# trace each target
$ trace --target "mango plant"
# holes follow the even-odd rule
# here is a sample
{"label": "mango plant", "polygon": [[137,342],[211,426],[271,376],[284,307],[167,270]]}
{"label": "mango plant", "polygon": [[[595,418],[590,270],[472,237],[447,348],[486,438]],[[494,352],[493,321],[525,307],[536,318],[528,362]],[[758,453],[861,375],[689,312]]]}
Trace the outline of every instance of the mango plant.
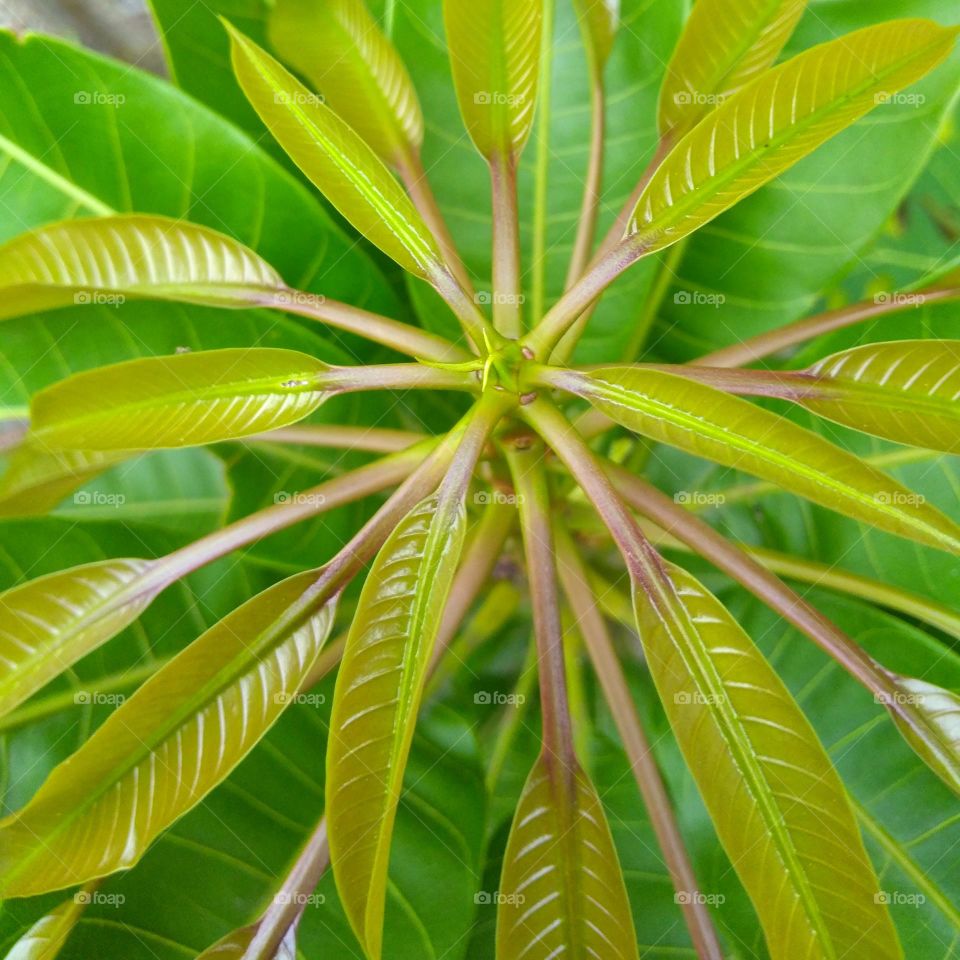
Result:
{"label": "mango plant", "polygon": [[385,958],[862,960],[953,957],[960,937],[960,525],[957,505],[960,408],[958,135],[950,120],[960,75],[951,3],[772,0],[617,0],[248,0],[244,4],[153,0],[172,84],[49,38],[0,37],[0,350],[2,354],[0,749],[0,949],[15,960]]}

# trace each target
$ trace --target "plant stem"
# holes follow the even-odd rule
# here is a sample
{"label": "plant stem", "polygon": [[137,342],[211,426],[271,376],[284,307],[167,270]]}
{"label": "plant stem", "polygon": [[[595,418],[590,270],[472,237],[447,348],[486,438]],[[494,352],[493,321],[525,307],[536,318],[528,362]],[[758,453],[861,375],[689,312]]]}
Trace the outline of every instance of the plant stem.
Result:
{"label": "plant stem", "polygon": [[472,296],[474,291],[471,279],[440,208],[425,171],[419,153],[411,150],[398,165],[398,172],[416,208],[432,231],[451,270],[465,291]]}
{"label": "plant stem", "polygon": [[439,362],[460,362],[470,359],[470,354],[444,338],[409,325],[317,295],[291,289],[285,292],[259,296],[251,305],[279,310],[319,322],[381,344],[408,356]]}
{"label": "plant stem", "polygon": [[606,121],[606,96],[602,72],[593,71],[591,83],[591,132],[588,165],[576,238],[565,286],[566,291],[572,288],[585,272],[592,256],[598,217],[604,167],[604,148]]}
{"label": "plant stem", "polygon": [[606,464],[606,472],[628,503],[649,519],[680,540],[696,553],[706,559],[741,585],[810,639],[866,689],[924,742],[930,740],[926,723],[913,704],[904,702],[891,675],[855,642],[792,589],[704,522],[679,506],[647,482],[612,464]]}
{"label": "plant stem", "polygon": [[516,163],[511,155],[493,155],[490,160],[493,213],[493,290],[494,326],[499,333],[510,339],[518,339],[522,330],[519,217],[517,192]]}
{"label": "plant stem", "polygon": [[339,366],[329,368],[317,377],[318,387],[337,393],[344,393],[375,390],[405,390],[418,389],[479,391],[481,381],[472,373],[460,370],[444,370],[420,364],[389,364],[385,365]]}
{"label": "plant stem", "polygon": [[568,331],[614,280],[629,267],[644,256],[645,250],[635,238],[627,238],[605,253],[579,282],[575,284],[547,313],[533,331],[524,338],[523,343],[537,358],[546,359]]}
{"label": "plant stem", "polygon": [[508,447],[506,453],[517,494],[530,592],[533,610],[539,669],[544,753],[556,763],[555,769],[571,771],[577,766],[569,711],[549,496],[543,464],[544,447],[539,441],[524,448]]}
{"label": "plant stem", "polygon": [[515,518],[515,510],[507,504],[491,502],[486,508],[477,526],[475,534],[465,552],[452,584],[436,638],[431,669],[435,669],[439,661],[443,657],[468,611],[483,589],[489,582]]}
{"label": "plant stem", "polygon": [[741,343],[716,351],[695,360],[693,364],[698,366],[727,367],[743,366],[825,334],[866,321],[916,308],[920,306],[960,299],[960,286],[932,287],[914,294],[894,294],[820,314],[749,338]]}
{"label": "plant stem", "polygon": [[349,426],[318,424],[314,425],[299,425],[278,429],[246,438],[245,442],[287,444],[294,444],[334,449],[388,454],[405,450],[426,439],[425,435],[405,431],[362,426]]}
{"label": "plant stem", "polygon": [[604,621],[591,588],[581,559],[571,538],[557,525],[558,563],[561,582],[611,711],[676,891],[685,895],[681,904],[694,946],[701,960],[722,960],[723,956],[718,937],[706,905],[698,895],[699,886],[665,786]]}

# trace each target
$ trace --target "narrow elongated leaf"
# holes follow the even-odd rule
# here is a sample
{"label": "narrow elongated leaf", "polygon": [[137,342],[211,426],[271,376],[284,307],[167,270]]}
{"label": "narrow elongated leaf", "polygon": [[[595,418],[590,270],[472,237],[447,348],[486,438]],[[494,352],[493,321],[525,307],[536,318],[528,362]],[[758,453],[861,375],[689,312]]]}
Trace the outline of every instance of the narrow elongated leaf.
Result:
{"label": "narrow elongated leaf", "polygon": [[519,156],[530,134],[536,106],[542,31],[542,0],[444,0],[444,17],[449,53],[460,110],[468,131],[478,150],[485,158]]}
{"label": "narrow elongated leaf", "polygon": [[396,165],[411,153],[417,153],[423,141],[424,121],[418,98],[406,68],[396,51],[370,14],[363,0],[278,0],[270,16],[269,29],[271,43],[282,58],[308,79],[314,89],[336,113],[352,127],[385,163]]}
{"label": "narrow elongated leaf", "polygon": [[319,407],[327,395],[318,380],[328,368],[322,361],[301,352],[277,349],[234,349],[140,359],[79,373],[36,394],[31,405],[32,441],[50,448],[100,451],[176,447],[203,444],[249,436],[298,422]]}
{"label": "narrow elongated leaf", "polygon": [[197,803],[231,771],[272,725],[309,673],[333,624],[334,602],[313,590],[317,572],[307,572],[284,581],[245,603],[172,660],[125,702],[70,759],[56,767],[27,806],[0,823],[0,890],[3,896],[27,896],[81,883],[134,865],[157,835]]}
{"label": "narrow elongated leaf", "polygon": [[140,214],[73,220],[46,226],[17,237],[0,247],[0,319],[75,304],[116,304],[128,299],[150,298],[229,307],[248,307],[253,296],[287,289],[279,274],[252,250],[229,237],[205,227],[166,217]]}
{"label": "narrow elongated leaf", "polygon": [[390,842],[405,767],[433,647],[464,539],[465,513],[462,503],[446,504],[436,496],[419,503],[394,531],[379,554],[366,581],[348,639],[335,690],[327,758],[327,809],[332,866],[347,916],[368,957],[380,958]]}
{"label": "narrow elongated leaf", "polygon": [[915,340],[866,345],[836,354],[817,363],[807,372],[817,379],[816,390],[800,395],[797,400],[816,414],[861,431],[910,445],[960,454],[960,341]]}
{"label": "narrow elongated leaf", "polygon": [[85,907],[92,897],[92,890],[81,890],[38,920],[14,945],[10,951],[5,954],[4,960],[55,960],[80,917]]}
{"label": "narrow elongated leaf", "polygon": [[661,88],[658,121],[661,136],[679,136],[690,130],[707,113],[747,83],[766,71],[777,58],[806,8],[806,0],[699,0],[694,6],[670,62]]}
{"label": "narrow elongated leaf", "polygon": [[960,794],[960,697],[957,693],[916,678],[897,676],[895,680],[897,688],[897,697],[902,698],[902,702],[911,704],[921,715],[934,735],[923,740],[891,710],[892,715],[898,727],[914,749],[954,792]]}
{"label": "narrow elongated leaf", "polygon": [[503,960],[547,960],[565,955],[578,958],[601,957],[605,960],[636,960],[638,954],[632,918],[620,866],[603,807],[591,781],[579,766],[566,770],[557,759],[541,753],[530,774],[518,804],[504,858],[497,923],[497,956]]}
{"label": "narrow elongated leaf", "polygon": [[900,20],[867,28],[811,49],[754,80],[732,96],[679,141],[650,180],[633,213],[628,231],[646,251],[656,251],[677,242],[774,178],[896,92],[925,75],[948,55],[958,32],[925,20]]}
{"label": "narrow elongated leaf", "polygon": [[773,960],[829,960],[858,956],[898,960],[903,957],[842,783],[809,723],[778,676],[723,606],[685,571],[672,567],[653,576],[635,579],[634,592],[637,622],[650,670],[680,746],[711,815],[719,837],[754,904]]}
{"label": "narrow elongated leaf", "polygon": [[574,0],[574,7],[580,22],[592,70],[600,76],[612,51],[620,19],[620,0]]}
{"label": "narrow elongated leaf", "polygon": [[135,620],[149,604],[159,587],[139,593],[130,589],[153,565],[150,561],[138,559],[115,559],[84,565],[35,579],[0,594],[0,715],[4,715],[84,656],[110,639]]}
{"label": "narrow elongated leaf", "polygon": [[262,49],[230,26],[234,69],[242,88],[266,126],[301,170],[360,233],[413,274],[430,280],[445,272],[437,243],[405,192],[377,155],[349,125]]}
{"label": "narrow elongated leaf", "polygon": [[0,517],[27,516],[45,514],[63,500],[67,495],[111,466],[137,454],[133,451],[90,452],[84,451],[53,451],[40,444],[28,440],[20,445],[10,458],[7,468],[0,480]]}
{"label": "narrow elongated leaf", "polygon": [[784,489],[856,519],[940,549],[960,553],[960,527],[920,497],[880,471],[814,433],[745,400],[671,374],[639,368],[609,367],[583,374],[560,374],[554,382],[580,395],[613,420],[641,434],[773,482]]}

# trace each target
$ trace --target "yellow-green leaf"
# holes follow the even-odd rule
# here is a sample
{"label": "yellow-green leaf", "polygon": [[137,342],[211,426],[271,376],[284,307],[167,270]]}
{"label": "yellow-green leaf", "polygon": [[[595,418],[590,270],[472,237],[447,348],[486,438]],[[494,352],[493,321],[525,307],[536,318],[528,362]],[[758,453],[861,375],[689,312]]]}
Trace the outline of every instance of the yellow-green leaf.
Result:
{"label": "yellow-green leaf", "polygon": [[773,960],[837,960],[842,957],[869,957],[878,960],[902,960],[896,932],[881,899],[877,877],[867,856],[844,787],[809,723],[781,680],[722,604],[685,571],[673,566],[634,582],[637,624],[652,675],[679,744],[714,823],[719,838],[755,906]]}
{"label": "yellow-green leaf", "polygon": [[7,713],[84,656],[110,639],[139,617],[160,588],[159,583],[141,592],[131,589],[153,565],[150,561],[139,559],[113,559],[80,566],[35,579],[0,593],[0,716]]}
{"label": "yellow-green leaf", "polygon": [[250,39],[229,26],[234,70],[247,98],[278,142],[309,179],[359,232],[412,274],[434,281],[447,275],[437,243],[406,193],[377,155],[343,119]]}
{"label": "yellow-green leaf", "polygon": [[464,539],[466,517],[463,504],[432,496],[415,507],[392,533],[379,554],[367,578],[347,642],[334,693],[327,758],[327,811],[331,862],[344,909],[368,958],[380,958],[390,842],[397,804],[431,654]]}
{"label": "yellow-green leaf", "polygon": [[806,0],[699,0],[694,5],[677,46],[667,68],[660,94],[658,122],[661,136],[680,137],[697,124],[702,117],[747,83],[766,71],[777,58],[806,8]]}
{"label": "yellow-green leaf", "polygon": [[19,445],[10,458],[5,472],[0,480],[0,517],[43,515],[57,505],[71,492],[113,465],[136,455],[136,451],[118,451],[102,452],[49,450],[29,439]]}
{"label": "yellow-green leaf", "polygon": [[676,144],[649,182],[634,211],[627,231],[641,250],[652,252],[677,242],[771,180],[899,90],[924,76],[950,54],[958,29],[947,29],[925,19],[892,21],[861,30],[809,50],[753,80],[718,107]]}
{"label": "yellow-green leaf", "polygon": [[0,823],[0,896],[29,896],[81,883],[135,865],[154,838],[221,782],[266,732],[299,690],[316,660],[333,622],[334,602],[313,589],[318,573],[308,572],[283,581],[241,606],[158,671],[96,731],[74,755],[55,768],[27,806]]}
{"label": "yellow-green leaf", "polygon": [[548,960],[562,956],[611,960],[635,960],[638,956],[636,938],[622,873],[603,807],[591,781],[578,764],[569,770],[556,758],[541,754],[528,778],[517,808],[504,857],[497,920],[497,957],[506,960]]}
{"label": "yellow-green leaf", "polygon": [[85,907],[93,899],[94,891],[90,888],[79,891],[35,922],[5,956],[4,960],[55,960],[80,917]]}
{"label": "yellow-green leaf", "polygon": [[488,159],[519,156],[530,134],[536,106],[543,19],[542,0],[444,0],[443,5],[448,47],[460,110],[469,133],[480,153]]}
{"label": "yellow-green leaf", "polygon": [[589,60],[595,76],[601,76],[612,51],[619,24],[621,0],[574,0],[574,4],[584,37]]}
{"label": "yellow-green leaf", "polygon": [[233,239],[208,228],[161,216],[137,214],[73,220],[46,226],[17,237],[0,247],[0,319],[69,305],[105,303],[118,306],[126,299],[149,298],[230,307],[246,307],[253,297],[287,289],[279,274],[254,252]]}
{"label": "yellow-green leaf", "polygon": [[817,380],[810,392],[801,391],[795,399],[816,414],[861,431],[909,445],[960,454],[960,341],[914,340],[867,345],[838,353],[818,362],[807,372]]}
{"label": "yellow-green leaf", "polygon": [[277,0],[269,19],[270,40],[280,57],[307,78],[313,88],[338,115],[352,127],[385,163],[398,166],[412,153],[418,153],[423,140],[424,121],[417,95],[407,70],[397,52],[370,14],[363,0]]}
{"label": "yellow-green leaf", "polygon": [[100,451],[176,447],[204,444],[257,434],[298,422],[319,407],[327,395],[320,380],[329,367],[317,358],[291,350],[261,348],[236,348],[140,359],[83,372],[48,387],[34,396],[31,406],[31,442],[50,448]]}
{"label": "yellow-green leaf", "polygon": [[584,397],[608,417],[640,434],[759,477],[824,506],[887,531],[942,549],[960,554],[960,526],[887,475],[816,434],[742,399],[701,383],[649,368],[609,367],[583,374],[561,373],[549,378],[552,383]]}
{"label": "yellow-green leaf", "polygon": [[899,717],[896,710],[889,711],[901,732],[913,748],[955,793],[960,794],[960,694],[912,677],[895,676],[896,696],[902,704],[909,705],[924,721],[931,736],[921,738],[913,728]]}
{"label": "yellow-green leaf", "polygon": [[232,932],[203,952],[196,960],[297,960],[296,937],[296,927],[290,927],[280,944],[272,951],[259,951],[253,955],[249,953],[261,926],[257,923]]}

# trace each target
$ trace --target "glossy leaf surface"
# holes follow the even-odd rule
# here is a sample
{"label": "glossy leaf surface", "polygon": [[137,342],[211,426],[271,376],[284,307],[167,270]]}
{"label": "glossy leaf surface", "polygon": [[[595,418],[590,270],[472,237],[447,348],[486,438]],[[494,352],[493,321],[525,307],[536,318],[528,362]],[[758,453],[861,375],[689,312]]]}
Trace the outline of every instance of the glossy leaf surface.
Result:
{"label": "glossy leaf surface", "polygon": [[913,677],[896,677],[897,698],[916,707],[935,736],[924,742],[894,715],[897,724],[906,738],[927,763],[955,793],[960,794],[960,694]]}
{"label": "glossy leaf surface", "polygon": [[862,30],[807,51],[758,78],[729,98],[675,146],[651,179],[637,205],[628,229],[647,252],[662,249],[685,237],[774,178],[889,97],[928,73],[950,53],[957,33],[925,20],[893,21]]}
{"label": "glossy leaf surface", "polygon": [[154,597],[157,587],[140,594],[130,589],[152,566],[150,561],[138,559],[117,559],[84,565],[31,580],[0,594],[0,715],[6,714],[81,658],[107,641],[136,619]]}
{"label": "glossy leaf surface", "polygon": [[315,358],[297,351],[262,349],[235,349],[141,359],[81,373],[46,389],[34,397],[31,412],[33,442],[55,449],[124,450],[139,446],[157,448],[196,445],[252,435],[295,423],[319,407],[327,395],[317,381],[328,366]]}
{"label": "glossy leaf surface", "polygon": [[466,518],[462,504],[450,505],[433,496],[415,507],[389,537],[368,574],[348,639],[336,686],[327,759],[327,811],[331,859],[338,889],[354,931],[369,957],[380,957],[390,844],[403,777],[434,642],[463,543]]}
{"label": "glossy leaf surface", "polygon": [[412,274],[428,279],[443,271],[442,258],[434,238],[402,188],[372,149],[331,109],[256,44],[231,28],[234,69],[243,89],[268,128],[295,163],[351,224],[363,235]]}
{"label": "glossy leaf surface", "polygon": [[0,247],[0,319],[70,305],[122,303],[124,298],[149,298],[228,307],[245,307],[258,295],[286,289],[278,273],[248,247],[214,230],[184,221],[159,216],[129,215],[65,221],[24,234]]}
{"label": "glossy leaf surface", "polygon": [[806,8],[806,0],[698,0],[692,10],[680,40],[669,64],[661,90],[658,121],[661,135],[682,135],[691,129],[706,114],[736,91],[768,69],[776,60]]}
{"label": "glossy leaf surface", "polygon": [[122,704],[77,752],[54,770],[27,806],[0,823],[0,888],[5,896],[27,896],[80,883],[133,866],[158,834],[195,805],[232,770],[265,733],[295,696],[319,654],[333,621],[333,604],[311,591],[318,574],[308,571],[278,584],[239,607],[171,661]]}
{"label": "glossy leaf surface", "polygon": [[654,583],[635,579],[634,592],[637,622],[650,669],[674,732],[712,818],[719,837],[754,904],[773,960],[867,955],[894,960],[904,957],[880,894],[879,883],[865,852],[845,789],[811,727],[783,683],[724,607],[687,572],[672,566]]}
{"label": "glossy leaf surface", "polygon": [[620,0],[574,0],[574,6],[584,34],[589,58],[593,69],[599,76],[602,72],[611,54],[620,21]]}
{"label": "glossy leaf surface", "polygon": [[474,144],[485,158],[519,156],[531,132],[536,106],[542,31],[542,0],[444,0],[444,18],[449,53],[460,110]]}
{"label": "glossy leaf surface", "polygon": [[280,57],[307,78],[312,87],[339,116],[388,164],[396,164],[412,153],[418,152],[423,140],[424,122],[416,92],[406,68],[396,51],[370,14],[363,0],[278,0],[269,19],[270,40]]}
{"label": "glossy leaf surface", "polygon": [[12,455],[0,480],[0,517],[40,515],[47,513],[76,488],[89,481],[114,464],[136,455],[135,452],[94,452],[49,450],[44,445],[27,441],[21,444]]}
{"label": "glossy leaf surface", "polygon": [[579,376],[564,375],[564,386],[585,397],[598,409],[622,425],[648,437],[772,481],[784,489],[874,526],[948,551],[960,552],[960,530],[954,522],[885,474],[823,438],[745,400],[692,381],[659,371],[610,367]]}
{"label": "glossy leaf surface", "polygon": [[861,431],[905,444],[953,453],[960,453],[960,341],[928,340],[912,340],[867,345],[832,355],[814,365],[808,372],[818,379],[816,390],[808,396],[801,396],[798,401],[816,414]]}
{"label": "glossy leaf surface", "polygon": [[5,956],[4,960],[55,960],[91,898],[91,892],[83,889],[39,919],[17,942]]}
{"label": "glossy leaf surface", "polygon": [[602,957],[606,960],[636,960],[638,953],[632,918],[619,862],[605,813],[595,788],[582,768],[565,769],[557,758],[541,754],[531,772],[520,797],[504,857],[497,925],[497,956],[503,960],[541,960],[564,955],[575,957]]}

